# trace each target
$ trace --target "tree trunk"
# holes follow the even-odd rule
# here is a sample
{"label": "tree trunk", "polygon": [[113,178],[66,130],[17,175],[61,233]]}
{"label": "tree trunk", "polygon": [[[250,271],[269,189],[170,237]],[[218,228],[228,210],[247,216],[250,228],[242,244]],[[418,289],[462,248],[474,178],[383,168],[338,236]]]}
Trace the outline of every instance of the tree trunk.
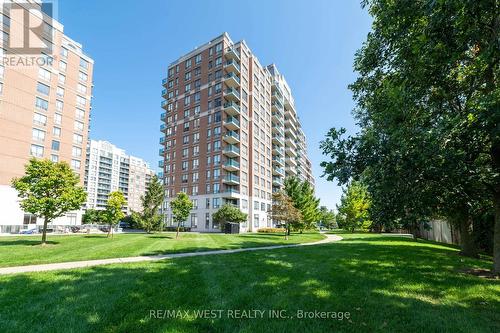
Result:
{"label": "tree trunk", "polygon": [[290,228],[289,224],[286,224],[285,227],[285,240],[288,240],[288,236],[290,233]]}
{"label": "tree trunk", "polygon": [[[500,275],[500,184],[497,178],[497,183],[494,184],[493,193],[494,218],[494,232],[493,265],[493,273],[499,275]],[[500,142],[498,141],[493,143],[491,151],[492,162],[493,166],[493,170],[498,173],[500,172]]]}
{"label": "tree trunk", "polygon": [[44,220],[42,234],[42,240],[41,245],[44,246],[46,245],[46,235],[47,231],[48,219],[47,217],[44,217]]}
{"label": "tree trunk", "polygon": [[176,239],[178,239],[179,235],[180,226],[180,222],[178,222],[177,226],[176,235]]}
{"label": "tree trunk", "polygon": [[460,236],[461,244],[461,249],[460,254],[465,256],[477,258],[478,254],[477,248],[473,237],[472,230],[472,220],[471,216],[467,216],[463,218],[461,218],[459,222],[458,220]]}
{"label": "tree trunk", "polygon": [[110,223],[108,231],[107,238],[109,238],[111,233],[111,225]]}

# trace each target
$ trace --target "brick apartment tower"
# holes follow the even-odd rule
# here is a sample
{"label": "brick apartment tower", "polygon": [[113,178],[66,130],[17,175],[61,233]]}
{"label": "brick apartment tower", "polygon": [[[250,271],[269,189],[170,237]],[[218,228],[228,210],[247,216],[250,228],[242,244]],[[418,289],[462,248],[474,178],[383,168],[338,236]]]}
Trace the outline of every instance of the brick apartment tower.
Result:
{"label": "brick apartment tower", "polygon": [[248,221],[242,224],[241,231],[255,231],[260,228],[274,226],[267,212],[271,209],[272,192],[282,188],[285,176],[295,175],[315,185],[306,151],[305,138],[298,119],[290,89],[275,65],[262,66],[243,40],[233,44],[228,34],[224,34],[188,53],[169,65],[166,78],[162,81],[164,101],[160,104],[165,111],[161,115],[162,124],[160,128],[162,132],[159,167],[164,170],[161,174],[164,181],[167,199],[164,208],[167,226],[173,223],[168,203],[180,191],[187,193],[195,204],[190,218],[185,225],[197,231],[218,232],[220,227],[212,221],[211,215],[221,206],[227,203],[235,205],[248,215]]}
{"label": "brick apartment tower", "polygon": [[[44,15],[43,20],[44,36],[52,40],[52,54],[41,54],[35,55],[53,59],[52,64],[24,66],[0,63],[0,211],[0,232],[13,232],[25,225],[35,224],[36,220],[33,216],[26,214],[19,208],[16,191],[10,186],[13,177],[21,177],[24,173],[24,166],[31,157],[46,158],[55,161],[67,161],[79,176],[83,185],[91,105],[93,60],[83,53],[82,46],[65,35],[62,24]],[[7,13],[0,13],[2,34],[2,57],[13,54],[6,46],[7,42],[20,37],[9,34],[11,26],[22,24],[9,17]],[[76,211],[53,223],[76,224],[78,220]],[[39,1],[29,1],[30,5],[41,6]]]}

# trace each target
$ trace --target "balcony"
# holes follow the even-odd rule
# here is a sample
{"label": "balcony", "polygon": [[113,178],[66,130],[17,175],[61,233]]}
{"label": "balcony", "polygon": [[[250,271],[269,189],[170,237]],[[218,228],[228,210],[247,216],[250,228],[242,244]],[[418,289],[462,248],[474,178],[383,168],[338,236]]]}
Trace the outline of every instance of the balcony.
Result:
{"label": "balcony", "polygon": [[227,59],[234,59],[239,61],[240,57],[238,52],[235,48],[231,47],[230,47],[226,49],[225,54],[224,54]]}
{"label": "balcony", "polygon": [[158,163],[158,167],[163,168],[164,166],[164,160],[159,160]]}
{"label": "balcony", "polygon": [[282,122],[283,122],[284,115],[282,111],[277,110],[273,110],[272,113],[272,117],[273,121]]}
{"label": "balcony", "polygon": [[283,178],[278,176],[273,176],[273,185],[276,186],[282,186],[284,185]]}
{"label": "balcony", "polygon": [[223,182],[223,183],[231,185],[237,185],[240,183],[240,179],[238,176],[229,173],[225,175],[222,180]]}
{"label": "balcony", "polygon": [[233,159],[227,159],[222,165],[225,170],[233,172],[236,171],[240,170],[239,169],[240,163]]}
{"label": "balcony", "polygon": [[272,131],[273,133],[277,133],[281,135],[282,136],[284,136],[284,132],[282,127],[280,126],[272,126]]}
{"label": "balcony", "polygon": [[166,116],[166,113],[164,112],[162,113],[161,114],[160,118],[162,121],[165,120]]}
{"label": "balcony", "polygon": [[282,168],[273,168],[273,175],[285,176],[285,170]]}
{"label": "balcony", "polygon": [[161,124],[160,126],[160,130],[161,132],[165,132],[166,128],[166,125],[165,124]]}
{"label": "balcony", "polygon": [[273,164],[281,166],[284,166],[284,160],[280,157],[275,156],[272,158]]}
{"label": "balcony", "polygon": [[238,198],[239,194],[239,190],[235,188],[229,187],[222,192],[221,193],[222,197],[225,198]]}
{"label": "balcony", "polygon": [[292,127],[288,126],[287,127],[286,125],[285,130],[286,135],[292,137],[293,139],[297,139],[297,137],[295,131]]}
{"label": "balcony", "polygon": [[233,145],[227,145],[223,150],[223,154],[229,157],[236,157],[240,155],[240,150],[237,146]]}
{"label": "balcony", "polygon": [[283,104],[277,99],[272,102],[272,111],[281,111],[283,108]]}
{"label": "balcony", "polygon": [[291,147],[295,150],[297,150],[297,145],[295,141],[292,137],[288,136],[285,137],[285,142],[286,146],[290,146]]}
{"label": "balcony", "polygon": [[233,102],[225,102],[223,108],[224,106],[224,111],[228,114],[233,116],[241,114],[240,113],[240,106],[237,104]]}
{"label": "balcony", "polygon": [[283,155],[284,153],[284,149],[281,147],[277,145],[274,145],[273,143],[272,148],[273,150],[272,151],[273,155]]}
{"label": "balcony", "polygon": [[293,119],[289,116],[287,117],[285,117],[285,126],[288,127],[292,128],[295,132],[297,129],[297,128],[295,124],[295,120]]}
{"label": "balcony", "polygon": [[276,144],[280,145],[284,145],[283,137],[281,135],[277,134],[273,134],[272,139],[273,143]]}
{"label": "balcony", "polygon": [[162,81],[162,85],[165,86],[168,84],[168,79],[167,78],[163,78]]}
{"label": "balcony", "polygon": [[164,148],[160,148],[159,151],[159,156],[164,156],[165,150]]}
{"label": "balcony", "polygon": [[240,83],[240,79],[234,72],[230,72],[224,76],[224,80],[226,84],[228,87],[232,87],[234,88],[239,87]]}
{"label": "balcony", "polygon": [[224,65],[224,68],[229,72],[235,72],[239,74],[240,72],[240,66],[234,59],[230,59],[232,60],[228,60]]}
{"label": "balcony", "polygon": [[228,131],[224,134],[223,139],[223,140],[230,144],[235,144],[240,142],[240,138],[238,133],[234,131]]}
{"label": "balcony", "polygon": [[161,103],[161,107],[165,109],[166,109],[168,102],[167,100],[162,100]]}
{"label": "balcony", "polygon": [[166,143],[165,142],[165,137],[160,137],[159,143],[162,144]]}
{"label": "balcony", "polygon": [[285,160],[287,165],[293,165],[295,167],[297,166],[297,162],[295,158],[293,157],[286,157]]}
{"label": "balcony", "polygon": [[239,120],[236,117],[230,116],[224,120],[224,126],[230,130],[236,130],[240,128],[240,124]]}
{"label": "balcony", "polygon": [[240,101],[240,94],[238,90],[239,89],[231,88],[227,88],[224,93],[224,97],[228,100],[238,102]]}
{"label": "balcony", "polygon": [[288,145],[287,145],[285,149],[285,151],[286,155],[295,157],[297,156],[297,152],[296,149]]}
{"label": "balcony", "polygon": [[167,89],[162,89],[161,94],[161,96],[165,98],[167,94]]}

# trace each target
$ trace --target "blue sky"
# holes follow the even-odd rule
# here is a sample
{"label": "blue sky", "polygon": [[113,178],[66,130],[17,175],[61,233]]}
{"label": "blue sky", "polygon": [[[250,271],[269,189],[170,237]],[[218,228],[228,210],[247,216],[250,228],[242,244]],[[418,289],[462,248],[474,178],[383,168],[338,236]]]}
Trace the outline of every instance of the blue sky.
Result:
{"label": "blue sky", "polygon": [[168,64],[185,53],[226,31],[234,41],[244,39],[263,64],[275,63],[290,85],[294,95],[297,109],[307,137],[309,152],[317,185],[316,192],[321,199],[321,204],[333,208],[340,198],[341,190],[336,184],[319,177],[322,173],[319,163],[324,159],[318,145],[330,127],[344,126],[350,131],[356,131],[351,114],[353,106],[352,95],[346,86],[357,77],[352,68],[354,54],[365,39],[371,24],[371,18],[357,1],[331,0],[298,1],[284,0],[250,0],[246,1],[206,0],[189,1],[157,0],[142,1],[94,0],[80,1],[58,0],[58,18],[65,26],[67,36],[83,44],[85,52],[95,60],[93,112],[91,126],[91,138],[108,140],[131,154],[145,159],[156,169],[158,160],[161,92],[161,79],[165,77]]}

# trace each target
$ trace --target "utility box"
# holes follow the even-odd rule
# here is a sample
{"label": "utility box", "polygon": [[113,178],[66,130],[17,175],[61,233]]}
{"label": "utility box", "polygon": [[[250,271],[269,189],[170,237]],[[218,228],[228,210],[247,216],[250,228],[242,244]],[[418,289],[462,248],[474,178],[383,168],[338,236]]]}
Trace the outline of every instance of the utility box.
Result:
{"label": "utility box", "polygon": [[224,233],[227,234],[238,234],[240,230],[240,225],[239,223],[235,223],[229,222],[225,224]]}

